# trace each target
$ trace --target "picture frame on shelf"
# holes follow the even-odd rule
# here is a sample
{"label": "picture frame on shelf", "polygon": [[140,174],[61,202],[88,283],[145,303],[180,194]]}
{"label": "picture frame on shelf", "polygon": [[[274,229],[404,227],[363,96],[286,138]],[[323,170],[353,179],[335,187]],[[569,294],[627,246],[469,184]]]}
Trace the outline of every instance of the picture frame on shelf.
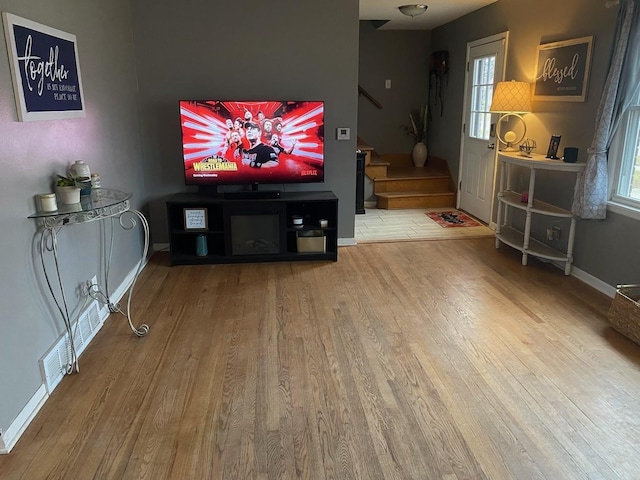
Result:
{"label": "picture frame on shelf", "polygon": [[208,231],[208,208],[183,208],[184,222],[184,229],[191,231]]}
{"label": "picture frame on shelf", "polygon": [[552,135],[550,141],[547,153],[546,158],[557,160],[558,159],[557,154],[561,138],[561,136],[559,135]]}
{"label": "picture frame on shelf", "polygon": [[18,118],[20,122],[29,121],[76,118],[85,116],[85,109],[77,45],[76,36],[36,22],[6,12],[2,12],[9,62],[14,90]]}
{"label": "picture frame on shelf", "polygon": [[538,45],[533,90],[533,101],[556,101],[585,102],[587,94],[589,74],[592,54],[593,36],[579,38]]}

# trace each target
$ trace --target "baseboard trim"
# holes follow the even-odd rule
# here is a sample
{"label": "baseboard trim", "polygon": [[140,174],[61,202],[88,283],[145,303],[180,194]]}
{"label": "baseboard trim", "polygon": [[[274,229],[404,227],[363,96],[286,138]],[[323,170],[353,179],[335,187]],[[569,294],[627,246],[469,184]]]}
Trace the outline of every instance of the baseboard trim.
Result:
{"label": "baseboard trim", "polygon": [[571,275],[577,278],[583,282],[611,298],[615,296],[616,291],[615,287],[611,286],[594,276],[572,265]]}
{"label": "baseboard trim", "polygon": [[168,243],[154,243],[152,246],[153,252],[169,251],[170,249],[170,244]]}
{"label": "baseboard trim", "polygon": [[[21,411],[5,432],[0,433],[0,455],[9,453],[49,397],[44,380],[37,391]],[[135,277],[138,267],[137,263],[116,290],[111,296],[110,300],[113,304],[119,302],[125,295]],[[101,317],[105,311],[105,318],[101,318],[102,323],[110,316],[108,309],[102,308],[100,310]],[[140,271],[142,271],[146,265],[149,259],[145,259]],[[58,338],[54,345],[58,342]],[[83,351],[88,347],[89,343]]]}
{"label": "baseboard trim", "polygon": [[337,242],[338,246],[354,246],[357,244],[355,238],[338,238]]}
{"label": "baseboard trim", "polygon": [[49,397],[45,385],[42,384],[28,402],[5,432],[0,435],[0,454],[8,454],[15,445],[28,426]]}

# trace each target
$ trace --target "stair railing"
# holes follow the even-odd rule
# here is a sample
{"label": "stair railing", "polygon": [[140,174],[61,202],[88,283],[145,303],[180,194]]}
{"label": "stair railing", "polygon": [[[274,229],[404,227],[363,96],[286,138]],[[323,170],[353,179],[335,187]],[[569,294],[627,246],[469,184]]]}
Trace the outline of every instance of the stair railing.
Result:
{"label": "stair railing", "polygon": [[363,88],[359,85],[358,86],[358,91],[359,95],[363,95],[366,98],[374,105],[379,109],[383,108],[382,104],[381,104],[374,98]]}

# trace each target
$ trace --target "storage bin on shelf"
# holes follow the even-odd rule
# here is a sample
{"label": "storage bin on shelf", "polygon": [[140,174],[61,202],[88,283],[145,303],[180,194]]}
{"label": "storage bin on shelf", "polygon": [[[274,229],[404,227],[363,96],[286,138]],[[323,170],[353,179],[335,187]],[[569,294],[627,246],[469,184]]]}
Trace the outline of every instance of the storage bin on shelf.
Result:
{"label": "storage bin on shelf", "polygon": [[636,343],[640,344],[640,285],[618,285],[615,296],[610,308],[608,316],[609,321],[615,330],[630,339]]}
{"label": "storage bin on shelf", "polygon": [[323,230],[314,229],[312,230],[305,230],[296,232],[297,236],[296,240],[298,253],[326,253],[326,239]]}

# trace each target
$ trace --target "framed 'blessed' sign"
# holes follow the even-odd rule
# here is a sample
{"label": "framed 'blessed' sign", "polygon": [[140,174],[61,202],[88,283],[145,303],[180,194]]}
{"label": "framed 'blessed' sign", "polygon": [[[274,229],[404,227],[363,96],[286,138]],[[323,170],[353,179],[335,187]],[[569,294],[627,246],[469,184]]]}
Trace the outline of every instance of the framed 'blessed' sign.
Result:
{"label": "framed 'blessed' sign", "polygon": [[575,39],[538,45],[537,60],[534,85],[533,100],[544,101],[561,101],[584,102],[586,98],[588,77],[590,68],[593,37],[589,36]]}

